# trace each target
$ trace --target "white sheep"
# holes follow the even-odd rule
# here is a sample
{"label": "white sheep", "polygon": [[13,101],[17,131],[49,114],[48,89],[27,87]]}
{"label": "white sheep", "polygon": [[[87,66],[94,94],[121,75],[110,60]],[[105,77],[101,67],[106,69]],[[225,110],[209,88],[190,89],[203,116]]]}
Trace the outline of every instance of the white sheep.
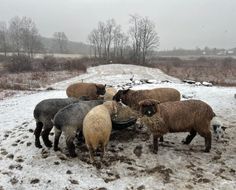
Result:
{"label": "white sheep", "polygon": [[111,117],[112,115],[117,113],[117,103],[114,101],[107,101],[101,105],[97,106],[90,110],[86,116],[85,117],[83,123],[83,133],[85,140],[86,144],[90,154],[90,158],[91,162],[94,162],[94,151],[98,150],[99,148],[101,151],[101,158],[102,160],[105,151],[105,147],[107,146],[110,136],[112,128],[112,124]]}

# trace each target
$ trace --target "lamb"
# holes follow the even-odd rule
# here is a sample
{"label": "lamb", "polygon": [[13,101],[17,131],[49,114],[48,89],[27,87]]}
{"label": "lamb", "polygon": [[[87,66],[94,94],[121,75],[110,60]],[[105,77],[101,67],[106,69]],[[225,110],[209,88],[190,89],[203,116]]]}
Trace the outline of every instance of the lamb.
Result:
{"label": "lamb", "polygon": [[89,111],[89,110],[98,105],[102,104],[105,101],[101,100],[92,100],[90,101],[86,101],[73,104],[65,107],[59,111],[58,112],[55,116],[53,120],[54,124],[55,135],[54,140],[54,149],[55,151],[59,150],[58,144],[61,135],[63,131],[64,132],[66,140],[66,144],[69,152],[70,157],[76,157],[75,146],[73,142],[76,137],[77,132],[81,132],[82,130],[83,120],[86,115]]}
{"label": "lamb", "polygon": [[153,134],[153,148],[154,148],[153,152],[157,154],[158,148],[158,138],[169,132],[190,132],[190,133],[183,142],[185,144],[189,144],[193,139],[196,135],[198,133],[205,138],[205,152],[209,152],[211,148],[211,138],[210,123],[215,114],[210,106],[206,103],[202,101],[198,100],[191,100],[160,103],[156,100],[148,99],[139,102],[140,106],[140,111],[142,115],[145,115],[141,118],[141,122],[147,126]]}
{"label": "lamb", "polygon": [[213,133],[215,138],[216,138],[217,141],[220,141],[223,136],[224,138],[224,134],[226,127],[224,127],[222,123],[218,117],[214,117],[211,121],[211,125],[213,129]]}
{"label": "lamb", "polygon": [[89,83],[76,83],[71,85],[66,89],[66,93],[68,97],[73,97],[78,98],[82,96],[86,96],[90,98],[92,100],[97,100],[100,95],[104,95],[106,91],[105,88],[106,85],[101,84]]}
{"label": "lamb", "polygon": [[113,100],[120,101],[120,100],[125,104],[129,106],[133,109],[138,111],[139,109],[139,102],[145,99],[153,99],[157,100],[162,103],[162,102],[173,101],[179,101],[180,99],[180,92],[177,90],[173,88],[155,88],[151,90],[139,90],[135,91],[130,89],[124,90],[120,90],[117,92],[113,98]]}
{"label": "lamb", "polygon": [[72,98],[49,99],[46,99],[38,103],[35,108],[33,112],[34,117],[36,121],[36,128],[34,132],[35,138],[35,146],[39,148],[42,148],[42,146],[40,142],[40,136],[42,130],[42,137],[44,142],[44,143],[47,147],[51,147],[52,146],[52,142],[50,141],[48,137],[50,132],[53,127],[53,125],[52,121],[51,121],[56,113],[62,108],[66,106],[82,100],[84,100],[87,98],[85,97],[81,97],[80,99]]}
{"label": "lamb", "polygon": [[90,158],[91,162],[94,162],[94,154],[93,154],[97,149],[101,148],[101,158],[102,160],[105,151],[105,147],[107,146],[110,136],[112,128],[111,116],[117,113],[117,105],[115,101],[108,101],[101,105],[97,106],[90,110],[88,114],[85,117],[83,123],[83,133],[85,140],[86,144],[90,154]]}

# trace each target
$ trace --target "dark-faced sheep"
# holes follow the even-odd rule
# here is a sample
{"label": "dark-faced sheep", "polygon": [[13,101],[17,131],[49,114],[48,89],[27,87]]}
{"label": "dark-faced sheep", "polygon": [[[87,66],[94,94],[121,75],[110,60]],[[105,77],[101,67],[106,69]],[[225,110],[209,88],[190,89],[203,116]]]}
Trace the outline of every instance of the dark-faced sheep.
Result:
{"label": "dark-faced sheep", "polygon": [[[50,141],[48,137],[50,132],[53,127],[53,124],[51,120],[52,120],[54,116],[60,109],[65,107],[66,106],[79,101],[81,100],[85,100],[84,96],[83,98],[78,99],[74,98],[69,98],[51,99],[47,99],[42,101],[37,104],[34,110],[33,114],[36,121],[36,128],[34,132],[35,138],[35,146],[39,148],[42,148],[42,146],[40,142],[40,133],[42,136],[42,140],[43,138],[44,143],[47,147],[51,147],[52,146],[52,142]],[[43,132],[42,130],[43,128]],[[42,131],[42,135],[41,133]]]}
{"label": "dark-faced sheep", "polygon": [[58,143],[63,130],[65,136],[67,148],[71,157],[76,157],[75,147],[74,142],[73,142],[76,137],[77,132],[81,132],[83,124],[83,120],[87,113],[94,107],[103,103],[105,101],[101,100],[92,100],[90,101],[86,101],[73,104],[66,107],[62,109],[55,115],[54,120],[55,137],[54,142],[54,149],[55,151],[59,150]]}
{"label": "dark-faced sheep", "polygon": [[202,101],[198,100],[191,100],[171,102],[161,103],[161,105],[158,101],[150,99],[140,101],[140,111],[142,115],[145,115],[141,118],[141,122],[147,126],[153,134],[153,143],[154,153],[157,153],[158,149],[158,138],[169,132],[190,132],[190,133],[183,142],[185,144],[189,144],[198,132],[201,136],[205,138],[205,152],[209,152],[211,148],[211,140],[212,138],[210,128],[210,124],[212,119],[215,115],[212,109],[209,105]]}
{"label": "dark-faced sheep", "polygon": [[146,90],[137,90],[137,91],[129,89],[127,90],[119,90],[113,98],[113,100],[120,101],[120,100],[125,104],[131,107],[132,109],[139,110],[139,102],[146,99],[154,99],[159,101],[159,102],[178,101],[180,100],[180,93],[178,90],[171,88],[154,88],[156,89]]}
{"label": "dark-faced sheep", "polygon": [[76,83],[71,85],[66,89],[66,93],[68,97],[72,97],[79,98],[79,97],[84,96],[88,97],[92,100],[97,100],[100,95],[104,95],[106,91],[105,88],[106,85],[101,84],[89,83]]}
{"label": "dark-faced sheep", "polygon": [[88,150],[89,148],[90,158],[91,162],[94,162],[94,151],[95,151],[100,148],[102,153],[101,155],[101,159],[102,159],[105,151],[105,147],[107,146],[110,136],[112,128],[111,116],[117,113],[116,101],[108,101],[101,105],[97,106],[90,110],[89,112],[84,119],[83,124],[83,133]]}

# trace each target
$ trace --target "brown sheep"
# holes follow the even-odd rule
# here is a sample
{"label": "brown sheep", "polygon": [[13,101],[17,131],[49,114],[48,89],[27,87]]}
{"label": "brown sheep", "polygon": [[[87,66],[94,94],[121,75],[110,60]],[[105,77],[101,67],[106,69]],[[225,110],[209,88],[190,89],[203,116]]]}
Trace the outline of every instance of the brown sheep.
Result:
{"label": "brown sheep", "polygon": [[91,100],[99,99],[97,98],[101,95],[104,95],[106,91],[105,88],[106,85],[101,84],[89,83],[77,83],[70,85],[66,90],[67,96],[69,97],[73,97],[78,98],[82,96],[89,97],[90,101]]}
{"label": "brown sheep", "polygon": [[158,138],[169,132],[190,132],[190,133],[183,142],[185,144],[189,144],[196,135],[198,133],[205,138],[205,152],[209,152],[211,148],[211,136],[210,125],[211,121],[215,115],[215,114],[210,106],[204,102],[199,100],[190,100],[161,103],[161,105],[158,101],[150,99],[141,101],[139,104],[140,106],[140,111],[142,115],[145,115],[141,118],[141,122],[147,126],[153,134],[153,143],[154,153],[157,153],[158,149]]}
{"label": "brown sheep", "polygon": [[112,115],[117,113],[117,109],[116,105],[117,105],[115,101],[107,101],[101,105],[97,106],[90,110],[86,116],[85,117],[83,123],[83,133],[88,150],[89,148],[90,158],[91,162],[94,162],[94,153],[97,149],[101,148],[102,153],[101,154],[101,158],[102,160],[105,151],[105,147],[107,146],[110,136],[112,128],[112,124],[111,117]]}
{"label": "brown sheep", "polygon": [[135,91],[130,89],[126,90],[119,90],[113,98],[113,100],[120,101],[120,100],[125,104],[129,106],[133,109],[135,110],[139,110],[139,102],[146,99],[153,99],[157,100],[162,103],[162,102],[175,101],[179,101],[180,99],[180,92],[177,90],[173,88],[153,88],[155,89],[147,90],[139,90]]}

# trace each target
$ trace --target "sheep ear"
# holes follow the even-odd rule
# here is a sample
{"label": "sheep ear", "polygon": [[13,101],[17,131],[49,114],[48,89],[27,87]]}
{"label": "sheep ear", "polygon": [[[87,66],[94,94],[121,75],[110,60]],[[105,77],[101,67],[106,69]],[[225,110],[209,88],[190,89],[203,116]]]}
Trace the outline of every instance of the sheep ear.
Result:
{"label": "sheep ear", "polygon": [[96,88],[99,89],[101,88],[99,84],[95,84]]}
{"label": "sheep ear", "polygon": [[124,94],[125,94],[131,89],[126,89],[128,90],[124,90],[123,93]]}

